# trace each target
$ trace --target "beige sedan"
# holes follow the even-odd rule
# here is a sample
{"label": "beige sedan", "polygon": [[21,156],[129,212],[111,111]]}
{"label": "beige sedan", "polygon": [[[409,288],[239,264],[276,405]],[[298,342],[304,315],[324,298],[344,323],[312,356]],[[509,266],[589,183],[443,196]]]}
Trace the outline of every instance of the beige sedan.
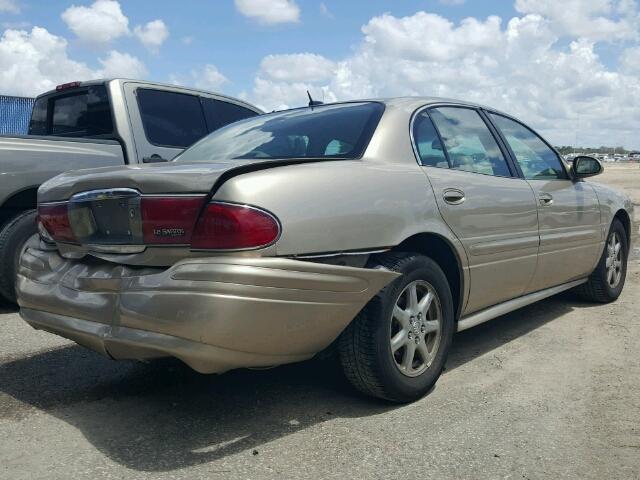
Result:
{"label": "beige sedan", "polygon": [[599,302],[615,301],[623,287],[632,232],[633,205],[623,194],[584,179],[603,170],[598,160],[578,156],[569,169],[546,141],[517,119],[493,109],[458,101],[429,98],[397,98],[311,106],[243,120],[212,133],[169,163],[68,172],[45,183],[39,191],[39,245],[24,252],[17,282],[22,317],[34,327],[62,335],[114,359],[149,359],[173,355],[200,372],[217,373],[240,367],[264,367],[305,360],[328,348],[336,351],[351,382],[362,392],[401,403],[421,397],[434,385],[444,366],[454,333],[573,287],[587,299]]}

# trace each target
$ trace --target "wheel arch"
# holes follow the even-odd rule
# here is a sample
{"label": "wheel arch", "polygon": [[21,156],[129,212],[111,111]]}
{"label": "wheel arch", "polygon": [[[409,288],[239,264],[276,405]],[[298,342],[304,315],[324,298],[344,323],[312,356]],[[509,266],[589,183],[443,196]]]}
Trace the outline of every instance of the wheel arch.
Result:
{"label": "wheel arch", "polygon": [[6,198],[0,207],[0,223],[3,224],[10,218],[17,213],[31,209],[35,209],[37,206],[37,191],[40,185],[32,185],[19,190]]}
{"label": "wheel arch", "polygon": [[391,249],[391,251],[410,252],[420,253],[434,260],[442,269],[450,285],[456,314],[456,321],[460,318],[466,297],[465,292],[465,280],[463,267],[459,254],[449,240],[439,234],[425,232],[412,235]]}
{"label": "wheel arch", "polygon": [[630,217],[628,213],[625,209],[620,209],[614,214],[614,219],[618,219],[622,224],[625,230],[626,240],[627,240],[627,244],[631,249],[631,222]]}

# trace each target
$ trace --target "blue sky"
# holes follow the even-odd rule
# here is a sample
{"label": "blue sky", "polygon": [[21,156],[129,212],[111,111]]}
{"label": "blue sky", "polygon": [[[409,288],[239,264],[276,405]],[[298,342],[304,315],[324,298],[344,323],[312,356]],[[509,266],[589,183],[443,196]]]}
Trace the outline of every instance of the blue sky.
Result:
{"label": "blue sky", "polygon": [[196,86],[235,95],[269,109],[302,104],[307,90],[328,101],[368,96],[433,95],[456,97],[491,104],[521,117],[549,136],[554,143],[623,144],[640,148],[640,17],[637,0],[371,0],[367,1],[305,0],[183,0],[179,2],[159,0],[0,0],[0,93],[34,95],[64,81],[81,80],[99,76],[127,76]]}
{"label": "blue sky", "polygon": [[[154,79],[167,81],[178,72],[196,69],[204,63],[214,64],[230,79],[227,88],[231,93],[249,90],[261,59],[267,55],[300,51],[317,53],[327,57],[343,57],[362,37],[360,29],[372,17],[388,12],[396,16],[405,16],[424,10],[442,15],[456,23],[469,16],[483,17],[497,15],[508,18],[516,14],[511,1],[471,1],[467,3],[448,5],[435,0],[426,1],[404,0],[327,1],[303,0],[297,2],[301,10],[300,21],[296,23],[265,25],[244,16],[237,11],[233,1],[221,0],[182,0],[178,2],[157,0],[120,0],[120,4],[131,25],[142,24],[157,18],[163,19],[171,34],[158,55],[151,54],[132,37],[119,38],[112,46],[143,59]],[[89,5],[93,2],[57,0],[37,1],[21,1],[20,14],[2,15],[3,23],[45,26],[51,33],[68,38],[69,44],[69,56],[90,64],[95,62],[99,49],[71,35],[60,14],[71,5]],[[326,14],[321,10],[320,3],[327,7]],[[188,38],[193,39],[189,45],[183,42]]]}

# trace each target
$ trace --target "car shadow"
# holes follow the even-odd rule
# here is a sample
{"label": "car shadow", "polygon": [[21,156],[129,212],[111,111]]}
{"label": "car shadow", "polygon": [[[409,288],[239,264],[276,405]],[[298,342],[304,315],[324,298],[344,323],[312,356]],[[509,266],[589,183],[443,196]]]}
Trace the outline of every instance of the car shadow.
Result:
{"label": "car shadow", "polygon": [[[220,376],[199,375],[177,361],[161,360],[146,364],[134,362],[114,362],[77,346],[70,346],[9,362],[0,366],[0,391],[7,395],[9,401],[0,401],[0,418],[25,417],[33,409],[42,410],[72,425],[81,431],[88,441],[112,460],[137,471],[162,472],[214,461],[236,453],[251,451],[256,455],[263,444],[334,418],[354,418],[376,415],[401,407],[365,397],[354,392],[343,377],[333,359],[315,360],[264,371],[239,370]],[[562,296],[546,300],[457,335],[446,368],[450,371],[496,348],[539,328],[572,310],[590,306]]]}
{"label": "car shadow", "polygon": [[12,304],[7,302],[3,300],[0,300],[0,314],[18,313],[19,308],[16,304]]}

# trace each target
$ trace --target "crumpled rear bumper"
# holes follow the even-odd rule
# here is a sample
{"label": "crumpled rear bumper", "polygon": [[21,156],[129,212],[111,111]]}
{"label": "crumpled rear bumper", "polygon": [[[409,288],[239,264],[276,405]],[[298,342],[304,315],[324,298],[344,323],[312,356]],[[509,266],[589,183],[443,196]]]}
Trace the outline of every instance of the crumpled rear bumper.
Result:
{"label": "crumpled rear bumper", "polygon": [[293,362],[309,358],[329,345],[372,297],[399,274],[387,270],[346,267],[278,258],[232,257],[225,256],[184,260],[167,269],[137,268],[86,258],[79,261],[65,259],[55,251],[29,249],[22,257],[17,286],[21,316],[34,327],[55,333],[108,356],[119,359],[145,359],[169,356],[177,357],[202,373],[222,372],[233,368],[268,366]]}

